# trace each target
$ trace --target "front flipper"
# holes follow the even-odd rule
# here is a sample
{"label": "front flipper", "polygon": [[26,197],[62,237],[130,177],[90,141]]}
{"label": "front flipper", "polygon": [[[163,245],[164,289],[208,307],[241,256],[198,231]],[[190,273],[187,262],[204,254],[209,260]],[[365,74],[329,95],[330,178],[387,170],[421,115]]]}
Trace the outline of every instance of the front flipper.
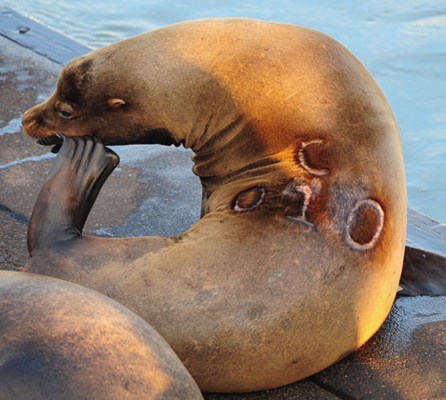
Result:
{"label": "front flipper", "polygon": [[402,289],[398,294],[410,296],[422,295],[439,296],[446,295],[446,226],[439,223],[413,210],[408,209],[408,226],[406,246],[403,269],[400,285]]}
{"label": "front flipper", "polygon": [[65,137],[64,141],[48,180],[41,190],[34,208],[28,231],[28,249],[31,256],[35,250],[51,246],[57,242],[68,240],[76,236],[80,236],[84,227],[87,218],[101,188],[110,174],[119,162],[119,157],[112,151],[106,148],[98,139],[86,137],[71,138]]}

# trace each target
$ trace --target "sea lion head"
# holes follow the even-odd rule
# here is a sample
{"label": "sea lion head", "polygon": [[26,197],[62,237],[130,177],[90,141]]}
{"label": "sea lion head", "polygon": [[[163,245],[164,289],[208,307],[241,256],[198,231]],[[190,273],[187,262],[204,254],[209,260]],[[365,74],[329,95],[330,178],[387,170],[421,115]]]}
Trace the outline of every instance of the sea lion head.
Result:
{"label": "sea lion head", "polygon": [[166,139],[162,129],[153,129],[152,141],[148,140],[139,118],[144,113],[135,96],[130,95],[137,81],[132,85],[122,84],[125,73],[122,69],[118,71],[105,67],[102,59],[94,53],[72,60],[63,70],[59,78],[56,90],[47,100],[31,108],[24,113],[22,125],[25,132],[30,136],[37,139],[39,144],[48,145],[61,143],[61,134],[68,136],[88,136],[97,137],[108,145],[139,143],[149,143],[172,144],[171,139]]}

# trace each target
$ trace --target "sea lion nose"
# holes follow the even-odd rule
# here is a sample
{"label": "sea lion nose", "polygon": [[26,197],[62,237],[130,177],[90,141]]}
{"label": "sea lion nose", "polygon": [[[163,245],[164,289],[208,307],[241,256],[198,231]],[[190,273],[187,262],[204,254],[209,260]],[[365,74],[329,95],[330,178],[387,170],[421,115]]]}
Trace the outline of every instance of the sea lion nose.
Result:
{"label": "sea lion nose", "polygon": [[30,108],[23,113],[22,120],[22,128],[24,128],[29,124],[30,118]]}
{"label": "sea lion nose", "polygon": [[40,130],[44,122],[38,108],[40,106],[38,105],[31,108],[24,112],[22,119],[22,132],[34,138],[39,138],[42,136]]}
{"label": "sea lion nose", "polygon": [[30,133],[32,130],[34,123],[35,125],[35,120],[30,112],[30,110],[27,110],[23,115],[21,124],[22,132],[27,134],[30,135]]}

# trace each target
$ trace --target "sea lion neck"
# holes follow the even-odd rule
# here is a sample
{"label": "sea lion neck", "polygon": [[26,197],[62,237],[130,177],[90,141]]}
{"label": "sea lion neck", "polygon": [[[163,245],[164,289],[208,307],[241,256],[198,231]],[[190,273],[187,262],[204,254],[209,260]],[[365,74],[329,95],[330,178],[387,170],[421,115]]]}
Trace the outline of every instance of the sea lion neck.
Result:
{"label": "sea lion neck", "polygon": [[221,183],[263,158],[265,151],[263,143],[251,121],[251,116],[246,114],[234,98],[234,94],[228,91],[222,84],[219,79],[206,69],[181,60],[164,64],[164,68],[154,68],[155,72],[141,82],[141,86],[136,101],[144,105],[144,110],[136,110],[143,118],[140,124],[144,127],[145,137],[141,142],[183,146],[193,151],[194,171],[203,181],[213,181]]}
{"label": "sea lion neck", "polygon": [[262,144],[259,140],[255,140],[256,135],[255,131],[243,115],[235,113],[226,115],[220,117],[212,116],[206,122],[203,129],[198,130],[192,130],[183,142],[185,147],[189,147],[194,153],[193,159],[194,163],[193,172],[202,179],[203,184],[221,184],[228,180],[233,180],[251,166],[263,159],[263,148]]}
{"label": "sea lion neck", "polygon": [[[229,208],[237,194],[253,187],[272,187],[268,182],[271,174],[276,176],[280,175],[282,157],[278,154],[271,154],[260,139],[259,133],[246,117],[236,109],[228,109],[222,113],[216,108],[210,115],[206,115],[205,109],[197,114],[191,130],[180,139],[176,137],[186,148],[190,148],[194,153],[192,159],[194,163],[193,171],[200,179],[203,189],[203,194],[206,198],[203,205],[207,204],[204,213]],[[282,176],[278,180],[282,180]]]}

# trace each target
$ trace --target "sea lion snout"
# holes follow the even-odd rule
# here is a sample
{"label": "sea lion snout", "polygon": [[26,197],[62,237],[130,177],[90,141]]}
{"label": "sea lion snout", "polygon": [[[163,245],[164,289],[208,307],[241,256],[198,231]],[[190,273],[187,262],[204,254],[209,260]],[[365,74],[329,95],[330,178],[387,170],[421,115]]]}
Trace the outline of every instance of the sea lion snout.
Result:
{"label": "sea lion snout", "polygon": [[48,103],[49,99],[44,102],[37,105],[29,109],[23,114],[22,123],[22,128],[25,133],[34,138],[39,139],[52,135],[45,122],[44,114],[44,110]]}
{"label": "sea lion snout", "polygon": [[58,152],[63,141],[61,134],[55,129],[50,127],[50,124],[47,123],[46,113],[45,109],[48,107],[46,103],[50,100],[48,100],[31,108],[24,113],[22,121],[22,131],[31,137],[37,139],[38,144],[46,146],[51,146],[56,145],[50,150],[54,153]]}

